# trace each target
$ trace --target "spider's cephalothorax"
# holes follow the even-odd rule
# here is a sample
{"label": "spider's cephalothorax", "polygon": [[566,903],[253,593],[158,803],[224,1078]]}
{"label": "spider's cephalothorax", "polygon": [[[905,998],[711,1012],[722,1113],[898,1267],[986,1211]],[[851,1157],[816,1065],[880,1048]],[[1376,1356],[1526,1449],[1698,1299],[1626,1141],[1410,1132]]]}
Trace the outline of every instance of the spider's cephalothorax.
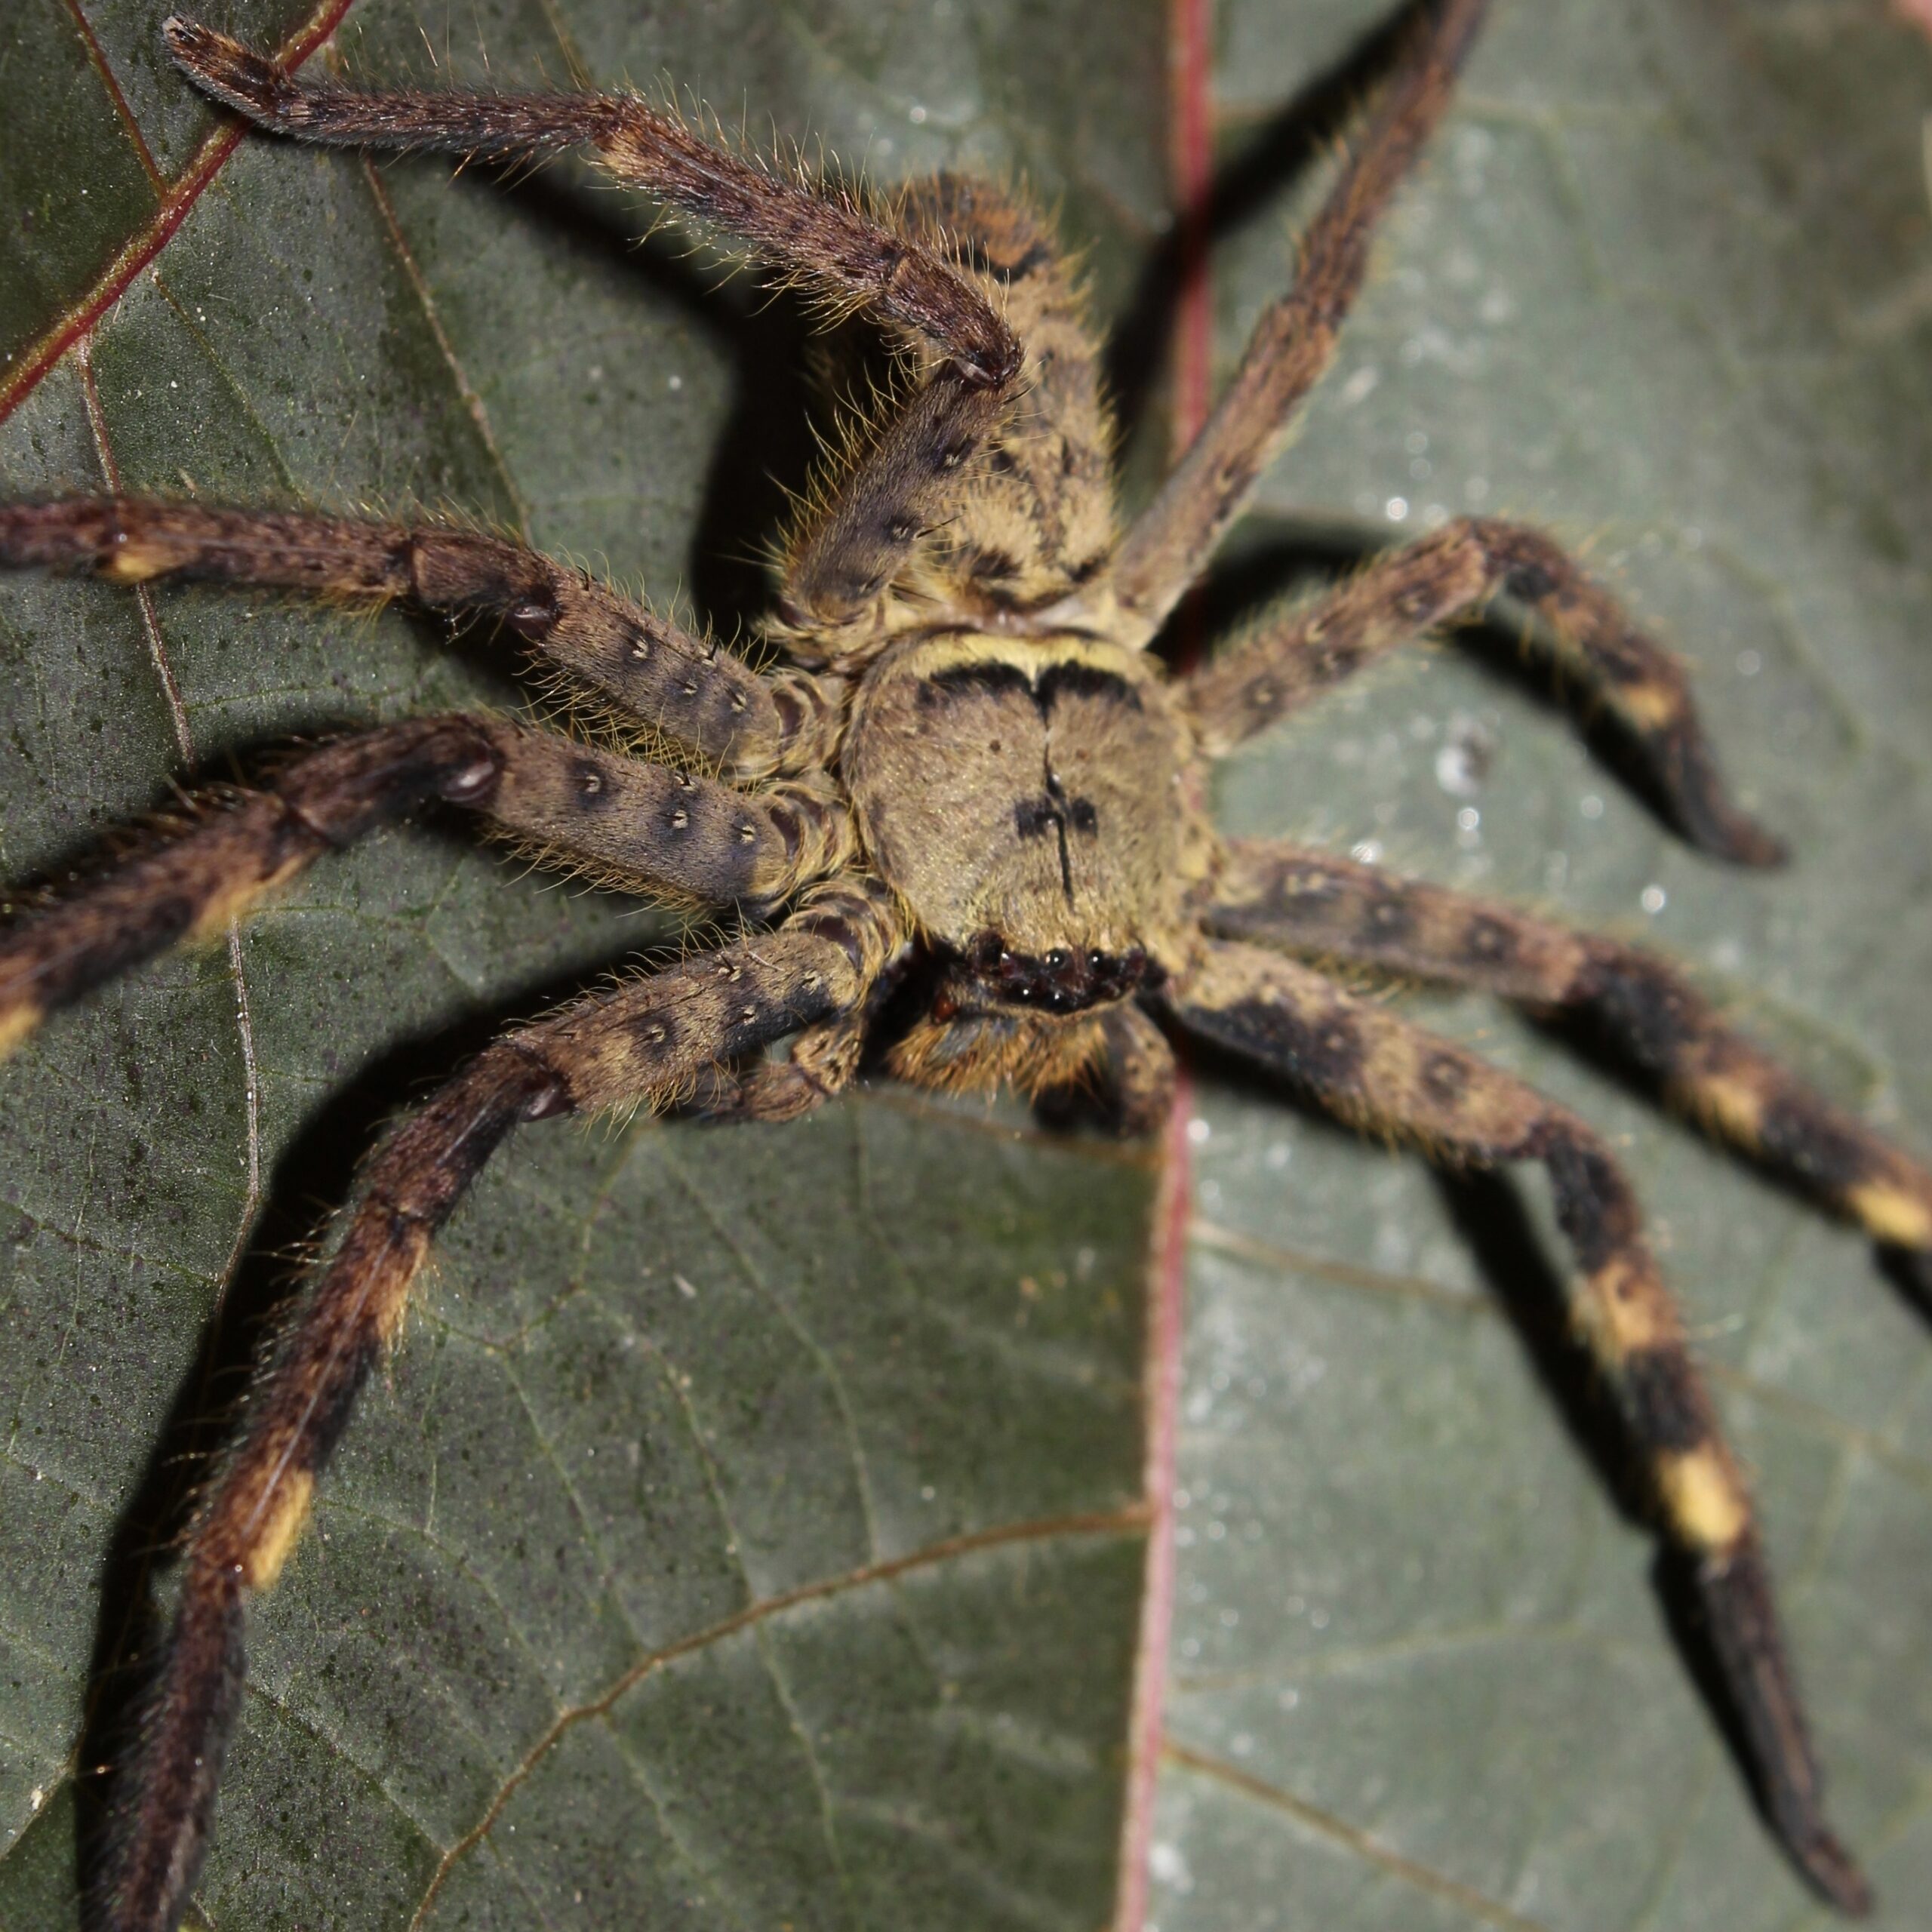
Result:
{"label": "spider's cephalothorax", "polygon": [[518,845],[608,878],[736,914],[737,936],[502,1035],[387,1141],[260,1384],[184,1547],[180,1601],[137,1747],[114,1781],[118,1827],[94,1905],[106,1932],[168,1932],[199,1869],[242,1681],[245,1603],[274,1583],[361,1385],[395,1334],[430,1242],[496,1147],[521,1122],[646,1103],[732,1118],[785,1119],[837,1093],[875,1045],[900,1075],[935,1086],[1098,1089],[1131,1131],[1158,1121],[1171,1085],[1168,1031],[1195,1035],[1272,1071],[1344,1117],[1464,1165],[1540,1162],[1575,1256],[1574,1318],[1615,1394],[1666,1534],[1690,1563],[1764,1808],[1800,1869],[1836,1905],[1863,1909],[1865,1883],[1828,1828],[1751,1509],[1617,1161],[1585,1122],[1466,1053],[1343,991],[1300,958],[1346,961],[1589,1017],[1670,1100],[1832,1208],[1920,1258],[1932,1254],[1932,1176],[1792,1079],[1655,956],[1309,849],[1218,838],[1193,806],[1198,767],[1404,640],[1510,595],[1533,611],[1572,682],[1617,724],[1682,833],[1718,857],[1767,863],[1779,848],[1727,798],[1681,672],[1561,549],[1518,525],[1465,518],[1389,555],[1175,680],[1146,649],[1212,554],[1323,368],[1365,269],[1370,230],[1442,112],[1483,0],[1443,0],[1426,18],[1306,238],[1296,286],[1265,312],[1225,397],[1147,510],[1116,526],[1108,423],[1076,285],[1044,223],[983,183],[943,177],[881,203],[728,152],[632,94],[369,94],[297,82],[222,35],[178,20],[166,29],[173,57],[201,88],[264,127],[313,141],[517,157],[586,145],[609,174],[729,235],[839,309],[863,309],[902,349],[909,384],[818,494],[783,552],[764,672],[540,554],[476,531],[112,499],[0,506],[0,563],[92,568],[123,584],[182,575],[483,617],[649,733],[652,760],[488,715],[424,718],[328,743],[0,937],[0,1048],[17,1044],[51,1011],[172,943],[223,929],[264,891],[387,819],[433,800],[478,814]]}

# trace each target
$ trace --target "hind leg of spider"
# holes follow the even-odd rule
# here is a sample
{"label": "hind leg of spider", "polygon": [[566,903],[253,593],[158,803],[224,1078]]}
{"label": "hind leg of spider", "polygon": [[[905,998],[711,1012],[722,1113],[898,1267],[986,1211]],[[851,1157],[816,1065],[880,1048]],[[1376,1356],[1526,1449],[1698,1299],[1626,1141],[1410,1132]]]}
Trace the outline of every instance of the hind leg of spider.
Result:
{"label": "hind leg of spider", "polygon": [[189,829],[0,935],[0,1051],[23,1039],[44,1017],[114,975],[182,940],[214,934],[328,851],[340,848],[418,804],[440,799],[482,814],[527,851],[617,882],[691,901],[766,913],[809,880],[835,869],[854,849],[848,814],[826,788],[804,780],[780,783],[755,796],[666,767],[620,756],[494,719],[455,716],[408,721],[346,738],[291,761],[262,789],[246,792]]}
{"label": "hind leg of spider", "polygon": [[742,778],[801,770],[823,761],[833,708],[814,678],[794,671],[762,678],[740,657],[683,630],[540,552],[480,533],[442,525],[394,525],[291,513],[112,499],[78,498],[0,506],[0,566],[88,568],[124,584],[172,576],[238,585],[284,587],[355,603],[403,599],[440,614],[494,617],[568,676],[609,694],[627,715],[718,768]]}
{"label": "hind leg of spider", "polygon": [[1234,841],[1204,924],[1219,937],[1270,942],[1300,952],[1381,968],[1403,975],[1475,987],[1541,1011],[1575,1014],[1657,1084],[1662,1094],[1718,1136],[1871,1233],[1932,1263],[1932,1173],[1785,1071],[1770,1056],[1729,1027],[1676,968],[1653,954],[1603,937],[1580,934],[1511,909],[1325,854],[1269,841]]}
{"label": "hind leg of spider", "polygon": [[615,180],[642,189],[684,217],[723,232],[821,297],[833,312],[867,309],[931,360],[916,389],[877,434],[835,496],[794,541],[785,577],[785,614],[802,629],[855,622],[876,601],[923,531],[943,521],[964,468],[1002,418],[1021,379],[1022,347],[998,309],[974,284],[933,249],[867,210],[853,194],[746,160],[631,94],[482,94],[452,91],[361,92],[325,82],[297,83],[228,36],[179,18],[164,27],[172,57],[204,91],[269,131],[324,144],[518,158],[583,146]]}
{"label": "hind leg of spider", "polygon": [[1374,228],[1443,116],[1460,68],[1485,13],[1486,0],[1442,0],[1417,26],[1398,72],[1303,241],[1298,274],[1292,289],[1262,313],[1226,393],[1151,503],[1130,528],[1109,566],[1088,589],[1077,592],[1054,611],[1072,626],[1095,623],[1128,643],[1147,641],[1201,573],[1284,441],[1296,408],[1329,365],[1342,323],[1365,280]]}
{"label": "hind leg of spider", "polygon": [[1163,995],[1170,1013],[1185,1029],[1286,1078],[1349,1123],[1410,1138],[1447,1164],[1478,1167],[1532,1160],[1548,1171],[1559,1220],[1582,1271],[1574,1294],[1577,1327],[1616,1393],[1625,1427],[1649,1472],[1666,1533],[1691,1561],[1728,1692],[1740,1718],[1768,1817],[1798,1866],[1820,1894],[1848,1913],[1869,1909],[1866,1883],[1825,1821],[1817,1769],[1773,1603],[1766,1565],[1746,1491],[1689,1354],[1681,1318],[1651,1257],[1632,1190],[1601,1143],[1584,1123],[1518,1081],[1375,1005],[1352,998],[1312,969],[1256,947],[1207,940],[1192,964]]}
{"label": "hind leg of spider", "polygon": [[499,1144],[520,1123],[565,1115],[672,1103],[715,1066],[858,1007],[897,941],[889,894],[860,881],[818,888],[786,924],[590,998],[500,1038],[393,1135],[372,1161],[340,1243],[304,1294],[234,1447],[210,1488],[183,1553],[181,1594],[136,1753],[117,1780],[115,1855],[101,1883],[106,1932],[173,1932],[198,1872],[244,1678],[244,1617],[249,1598],[274,1586],[306,1519],[315,1484],[362,1385],[398,1333],[411,1285],[436,1235]]}
{"label": "hind leg of spider", "polygon": [[1218,654],[1186,681],[1186,693],[1207,750],[1224,752],[1422,631],[1475,616],[1500,596],[1521,605],[1577,695],[1616,720],[1652,793],[1677,829],[1697,848],[1737,863],[1778,863],[1784,849],[1730,800],[1682,669],[1561,547],[1539,532],[1489,518],[1463,518],[1412,545],[1374,558],[1346,581]]}

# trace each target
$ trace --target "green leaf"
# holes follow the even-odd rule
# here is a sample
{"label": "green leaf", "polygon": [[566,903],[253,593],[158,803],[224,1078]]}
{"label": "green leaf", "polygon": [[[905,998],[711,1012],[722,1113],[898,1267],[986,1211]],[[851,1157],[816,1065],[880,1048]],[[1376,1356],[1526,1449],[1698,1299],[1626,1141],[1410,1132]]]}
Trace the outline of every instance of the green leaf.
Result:
{"label": "green leaf", "polygon": [[[1112,1886],[1141,1576],[1140,1315],[1150,1164],[881,1091],[787,1131],[552,1128],[518,1137],[454,1226],[393,1370],[364,1398],[288,1575],[251,1617],[251,1684],[198,1900],[211,1926],[1092,1926]],[[16,406],[0,429],[0,488],[11,496],[106,487],[244,504],[460,506],[672,597],[683,580],[728,629],[757,574],[734,564],[765,537],[808,448],[796,320],[670,246],[635,250],[648,213],[561,168],[518,186],[228,135],[159,58],[158,0],[38,1],[9,26],[0,162],[0,343]],[[51,1932],[76,1920],[77,1831],[92,1792],[94,1673],[155,1577],[299,1244],[343,1199],[374,1134],[491,1030],[672,936],[645,907],[560,889],[435,827],[389,832],[315,871],[228,946],[144,968],[45,1029],[1,1080],[0,1925]],[[1026,174],[1088,238],[1102,300],[1118,303],[1161,205],[1159,60],[1150,42],[1073,22],[1042,42],[1025,8],[638,7],[625,0],[416,8],[361,0],[329,57],[369,75],[509,82],[669,75],[761,135],[823,136],[883,177],[947,164]],[[451,704],[519,701],[500,655],[396,613],[374,621],[282,598],[13,577],[0,587],[10,752],[0,776],[0,863],[9,880],[57,876],[189,773],[220,780],[291,735]],[[207,14],[266,46],[303,24],[293,7],[232,5]]]}
{"label": "green leaf", "polygon": [[[1788,871],[1743,875],[1687,853],[1596,764],[1531,684],[1454,648],[1404,655],[1223,768],[1216,811],[1227,830],[1379,848],[1386,863],[1669,947],[1806,1074],[1922,1152],[1932,1150],[1932,818],[1925,423],[1932,420],[1932,242],[1922,146],[1932,57],[1880,8],[1498,3],[1448,127],[1386,229],[1374,278],[1297,444],[1271,478],[1249,549],[1311,528],[1400,536],[1466,509],[1523,516],[1563,534],[1682,651],[1739,789],[1795,848]],[[1742,1932],[1825,1922],[1767,1838],[1665,1623],[1644,1531],[1619,1517],[1504,1311],[1543,1298],[1542,1269],[1567,1266],[1534,1178],[1515,1186],[1537,1218],[1540,1265],[1410,1159],[1392,1160],[1251,1089],[1203,1092],[1180,1480],[1180,1583],[1150,1916],[1164,1932],[1513,1927]],[[1832,1226],[1518,1021],[1475,999],[1413,998],[1411,1010],[1572,1103],[1623,1147],[1756,1485],[1835,1817],[1872,1869],[1884,1927],[1921,1926],[1932,1887],[1932,1336],[1859,1236]],[[1217,85],[1231,154],[1388,14],[1374,0],[1223,0]],[[1262,202],[1218,260],[1223,365],[1288,265],[1289,205]]]}

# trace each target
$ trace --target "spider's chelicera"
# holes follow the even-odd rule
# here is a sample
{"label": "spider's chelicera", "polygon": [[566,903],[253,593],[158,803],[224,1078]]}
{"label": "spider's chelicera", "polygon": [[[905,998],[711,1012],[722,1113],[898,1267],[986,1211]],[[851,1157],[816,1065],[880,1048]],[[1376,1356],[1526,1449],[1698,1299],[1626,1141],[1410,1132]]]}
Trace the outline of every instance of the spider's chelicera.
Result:
{"label": "spider's chelicera", "polygon": [[1750,1506],[1617,1161],[1584,1121],[1299,961],[1333,959],[1463,985],[1591,1021],[1671,1100],[1828,1206],[1920,1257],[1932,1252],[1932,1176],[1786,1074],[1655,956],[1318,851],[1217,836],[1197,808],[1196,769],[1406,639],[1509,597],[1531,612],[1571,682],[1617,724],[1678,828],[1703,850],[1744,864],[1774,862],[1780,848],[1727,799],[1679,669],[1566,555],[1537,533],[1489,519],[1458,520],[1272,620],[1177,680],[1147,651],[1275,454],[1364,278],[1371,228],[1442,113],[1483,0],[1444,0],[1426,16],[1306,240],[1294,288],[1264,312],[1224,398],[1143,513],[1116,528],[1108,414],[1075,282],[1044,223],[986,183],[943,175],[882,200],[739,155],[632,94],[369,92],[295,81],[224,35],[177,19],[165,29],[174,59],[205,91],[266,128],[315,142],[521,158],[572,146],[845,310],[863,310],[901,349],[909,378],[793,531],[782,561],[765,671],[528,548],[477,531],[115,499],[0,506],[0,563],[91,568],[123,584],[187,576],[487,618],[634,724],[647,758],[486,715],[421,718],[330,742],[0,937],[0,1046],[114,974],[184,938],[222,931],[264,891],[398,814],[435,800],[476,812],[527,849],[737,917],[735,937],[506,1033],[446,1085],[377,1152],[338,1246],[310,1283],[186,1542],[179,1603],[137,1747],[115,1778],[116,1829],[94,1905],[108,1932],[171,1932],[201,1866],[242,1681],[245,1604],[275,1583],[360,1386],[398,1331],[414,1275],[471,1180],[518,1123],[645,1103],[731,1119],[792,1118],[840,1091],[871,1054],[902,1078],[942,1088],[1097,1091],[1129,1133],[1155,1126],[1171,1097],[1171,1031],[1200,1037],[1276,1073],[1352,1123],[1411,1138],[1449,1164],[1542,1163],[1577,1261],[1574,1315],[1614,1392],[1667,1537],[1687,1561],[1767,1817],[1810,1881],[1845,1910],[1865,1909],[1866,1884],[1829,1829]]}

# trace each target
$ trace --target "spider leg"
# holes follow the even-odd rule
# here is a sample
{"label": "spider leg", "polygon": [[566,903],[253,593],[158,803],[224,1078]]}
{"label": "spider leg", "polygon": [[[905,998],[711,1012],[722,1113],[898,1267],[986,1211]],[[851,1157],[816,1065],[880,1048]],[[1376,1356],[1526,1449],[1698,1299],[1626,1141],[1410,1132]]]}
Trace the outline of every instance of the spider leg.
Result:
{"label": "spider leg", "polygon": [[1013,194],[966,174],[943,174],[908,185],[893,211],[895,223],[971,278],[1004,315],[1025,346],[1024,385],[988,443],[983,460],[971,465],[946,506],[943,527],[929,530],[915,559],[918,581],[931,580],[940,600],[957,605],[984,602],[1032,609],[1091,578],[1116,541],[1113,481],[1114,429],[1083,288],[1051,225]]}
{"label": "spider leg", "polygon": [[1328,855],[1272,841],[1234,841],[1203,924],[1217,937],[1263,940],[1318,956],[1364,964],[1416,977],[1476,987],[1538,1009],[1577,1014],[1707,1128],[1886,1242],[1932,1257],[1932,1174],[1784,1070],[1771,1057],[1725,1025],[1707,1001],[1666,961],[1606,937],[1577,933],[1515,909]]}
{"label": "spider leg", "polygon": [[1328,365],[1341,324],[1365,279],[1374,227],[1440,120],[1452,93],[1457,72],[1482,20],[1486,0],[1442,0],[1417,31],[1401,66],[1303,242],[1294,288],[1262,313],[1229,385],[1201,431],[1124,539],[1110,565],[1090,591],[1077,593],[1054,613],[1070,623],[1099,623],[1128,643],[1147,641],[1199,574],[1285,439],[1294,408]]}
{"label": "spider leg", "polygon": [[492,616],[565,672],[603,691],[661,736],[740,777],[802,770],[822,763],[834,728],[834,707],[816,680],[798,671],[763,677],[735,654],[694,637],[581,574],[523,546],[479,533],[439,525],[391,525],[309,515],[119,500],[82,498],[0,505],[0,565],[91,568],[115,581],[134,584],[166,575],[294,589],[343,600],[376,602],[401,598],[440,613]]}
{"label": "spider leg", "polygon": [[730,152],[634,94],[483,94],[456,91],[362,92],[325,82],[297,83],[229,37],[177,17],[163,28],[173,57],[202,89],[266,129],[315,143],[514,158],[586,146],[614,179],[642,189],[681,215],[722,232],[823,298],[835,312],[863,309],[924,346],[936,360],[912,395],[881,429],[838,494],[795,542],[785,586],[785,615],[804,628],[854,620],[881,594],[921,532],[942,518],[964,466],[998,423],[1016,390],[1023,362],[1019,340],[979,287],[931,248],[868,211],[853,194]]}
{"label": "spider leg", "polygon": [[339,1247],[307,1291],[233,1450],[209,1490],[183,1553],[181,1593],[138,1748],[115,1796],[120,1829],[103,1888],[108,1932],[171,1932],[198,1873],[244,1678],[244,1610],[250,1595],[273,1586],[307,1517],[315,1487],[364,1381],[398,1335],[411,1287],[435,1236],[499,1144],[521,1122],[577,1112],[669,1103],[714,1065],[858,1005],[897,941],[895,918],[884,889],[862,881],[820,888],[788,924],[591,998],[499,1039],[393,1135],[372,1161]]}
{"label": "spider leg", "polygon": [[1689,1353],[1681,1317],[1651,1256],[1634,1193],[1606,1149],[1586,1124],[1518,1081],[1380,1007],[1353,998],[1311,968],[1250,946],[1208,940],[1163,998],[1183,1027],[1288,1078],[1349,1124],[1407,1137],[1446,1164],[1475,1167],[1534,1160],[1547,1169],[1560,1221],[1583,1271],[1575,1291],[1577,1325],[1617,1396],[1625,1426],[1648,1470],[1666,1534],[1690,1557],[1727,1690],[1740,1715],[1768,1815],[1795,1862],[1820,1893],[1846,1912],[1863,1913],[1871,1903],[1866,1883],[1825,1821],[1817,1767],[1773,1603],[1767,1567],[1744,1484]]}
{"label": "spider leg", "polygon": [[1681,668],[1559,546],[1540,533],[1492,519],[1463,518],[1414,544],[1374,558],[1346,581],[1213,657],[1183,688],[1208,752],[1222,754],[1422,630],[1475,615],[1498,595],[1514,598],[1535,617],[1562,671],[1617,720],[1663,806],[1680,831],[1698,848],[1741,864],[1779,863],[1784,848],[1730,801]]}
{"label": "spider leg", "polygon": [[851,814],[826,780],[784,780],[752,795],[671,767],[587,746],[551,731],[531,731],[492,719],[483,727],[500,761],[496,788],[478,804],[494,822],[538,857],[586,869],[603,881],[761,917],[768,915],[808,881],[838,869],[857,849]]}
{"label": "spider leg", "polygon": [[383,728],[331,744],[292,763],[266,790],[242,793],[231,809],[206,818],[182,835],[123,864],[70,899],[33,915],[0,937],[0,1052],[14,1046],[51,1010],[69,1004],[100,982],[183,940],[218,934],[265,891],[294,875],[323,852],[348,844],[383,823],[432,798],[472,804],[489,792],[499,777],[499,759],[488,738],[472,720],[433,717]]}
{"label": "spider leg", "polygon": [[51,1010],[70,1004],[95,985],[180,941],[213,935],[325,852],[345,846],[414,806],[437,798],[479,811],[537,854],[685,900],[768,913],[808,880],[836,869],[855,848],[849,814],[825,788],[803,781],[782,783],[758,795],[497,720],[447,715],[383,727],[337,741],[291,762],[263,789],[241,792],[230,805],[0,936],[0,1053],[25,1037]]}

